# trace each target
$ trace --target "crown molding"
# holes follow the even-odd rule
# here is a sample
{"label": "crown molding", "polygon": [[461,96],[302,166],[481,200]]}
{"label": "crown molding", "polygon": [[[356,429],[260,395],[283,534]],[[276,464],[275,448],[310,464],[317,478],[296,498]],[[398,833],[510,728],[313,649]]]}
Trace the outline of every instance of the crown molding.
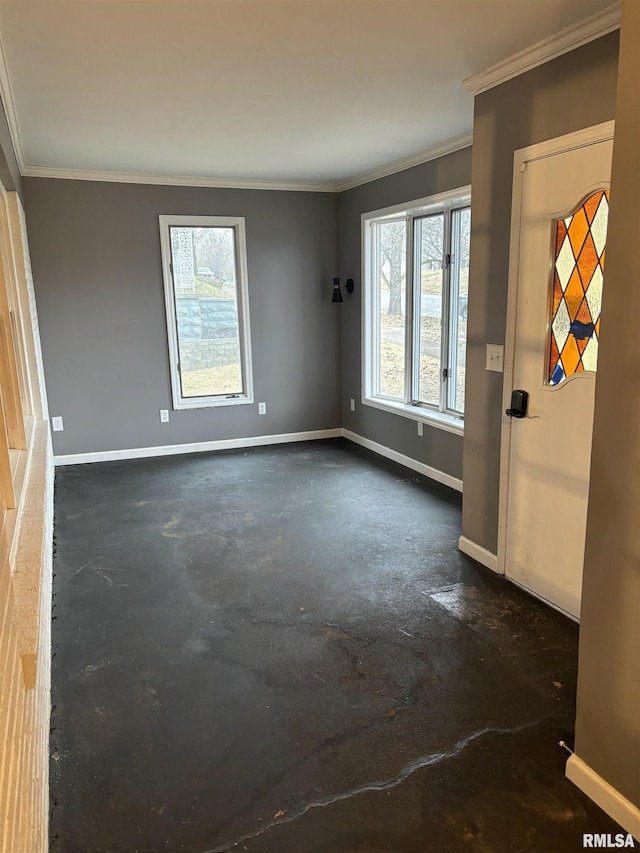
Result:
{"label": "crown molding", "polygon": [[184,176],[71,169],[41,166],[25,165],[21,170],[21,174],[26,177],[50,178],[71,180],[177,186],[291,191],[304,192],[337,192],[337,183],[257,180],[233,180],[192,176]]}
{"label": "crown molding", "polygon": [[481,73],[465,79],[462,85],[471,95],[475,96],[590,42],[619,28],[621,17],[621,0],[617,0],[614,4],[566,29],[523,50],[492,66]]}
{"label": "crown molding", "polygon": [[308,182],[253,180],[230,180],[201,177],[85,170],[26,165],[21,170],[21,174],[26,177],[32,177],[90,181],[220,188],[334,193],[343,191],[393,174],[468,147],[472,142],[472,134],[465,134],[419,153],[390,163],[341,182]]}
{"label": "crown molding", "polygon": [[342,181],[326,182],[311,182],[256,180],[233,180],[202,177],[71,169],[32,165],[26,164],[16,111],[14,97],[3,44],[0,36],[0,92],[20,173],[26,177],[41,177],[74,180],[180,186],[334,193],[344,191],[446,155],[469,146],[472,142],[472,134],[464,134],[418,153],[392,162]]}
{"label": "crown molding", "polygon": [[[255,180],[232,180],[201,177],[68,169],[30,165],[26,165],[4,45],[0,36],[0,92],[20,173],[25,176],[94,181],[182,186],[310,192],[341,192],[399,172],[465,148],[472,144],[472,134],[466,134],[449,140],[439,145],[341,181],[333,182],[310,182]],[[475,96],[619,28],[621,16],[621,0],[617,0],[614,4],[582,21],[500,62],[481,73],[463,80],[463,86],[470,94]]]}
{"label": "crown molding", "polygon": [[7,120],[11,139],[20,173],[23,174],[24,162],[24,155],[22,141],[15,107],[15,103],[4,46],[0,35],[0,95]]}
{"label": "crown molding", "polygon": [[413,155],[403,158],[337,183],[336,191],[341,192],[391,175],[468,147],[472,144],[472,133],[455,137],[435,146]]}

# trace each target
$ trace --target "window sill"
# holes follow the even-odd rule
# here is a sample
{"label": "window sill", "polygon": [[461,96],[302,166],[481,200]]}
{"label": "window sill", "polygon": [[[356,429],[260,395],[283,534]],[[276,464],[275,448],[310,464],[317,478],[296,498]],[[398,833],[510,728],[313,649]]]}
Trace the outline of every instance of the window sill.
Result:
{"label": "window sill", "polygon": [[457,417],[452,415],[402,403],[378,398],[368,398],[362,397],[362,404],[366,405],[426,424],[429,426],[461,436],[464,434],[464,421],[462,417]]}
{"label": "window sill", "polygon": [[213,408],[223,406],[229,406],[253,404],[253,399],[244,395],[237,396],[239,397],[219,398],[206,397],[201,399],[195,398],[184,398],[174,403],[174,410],[177,411],[206,408]]}

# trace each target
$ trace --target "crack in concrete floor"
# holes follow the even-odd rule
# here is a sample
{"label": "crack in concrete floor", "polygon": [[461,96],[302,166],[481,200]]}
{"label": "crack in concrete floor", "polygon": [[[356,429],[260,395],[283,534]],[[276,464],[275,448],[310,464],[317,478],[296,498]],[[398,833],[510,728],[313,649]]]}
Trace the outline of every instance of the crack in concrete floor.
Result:
{"label": "crack in concrete floor", "polygon": [[478,739],[486,735],[516,734],[545,722],[548,718],[545,717],[513,727],[485,727],[474,732],[456,742],[452,748],[446,751],[433,753],[419,757],[409,762],[392,778],[361,785],[339,794],[331,795],[308,803],[290,812],[278,812],[276,817],[253,832],[244,835],[232,841],[225,842],[213,848],[207,849],[202,853],[225,853],[243,843],[262,836],[275,827],[294,822],[315,808],[324,808],[366,793],[390,790],[401,784],[420,769],[438,764],[445,760],[457,757],[465,748]]}

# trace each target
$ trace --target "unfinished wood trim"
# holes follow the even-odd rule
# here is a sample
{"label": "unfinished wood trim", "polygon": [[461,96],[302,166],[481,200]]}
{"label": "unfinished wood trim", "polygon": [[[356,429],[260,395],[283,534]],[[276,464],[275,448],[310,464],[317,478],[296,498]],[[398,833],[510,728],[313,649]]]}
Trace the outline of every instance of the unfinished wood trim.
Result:
{"label": "unfinished wood trim", "polygon": [[2,255],[6,265],[4,269],[11,328],[17,365],[22,414],[25,416],[33,413],[32,388],[27,363],[27,345],[24,322],[24,318],[29,314],[28,305],[21,304],[20,284],[15,252],[12,237],[7,195],[4,188],[0,188],[0,238],[2,242]]}
{"label": "unfinished wood trim", "polygon": [[[44,378],[23,211],[16,193],[8,194],[10,226],[3,225],[3,207],[0,199],[0,264],[7,290],[0,286],[0,323],[8,342],[15,343],[14,357],[19,358],[22,344],[27,376],[23,426],[29,450],[10,448],[6,430],[6,398],[11,387],[4,376],[5,387],[0,386],[0,484],[3,492],[9,494],[14,507],[0,512],[0,652],[7,665],[2,674],[2,709],[7,723],[0,725],[0,852],[45,853],[48,849],[48,788],[50,705],[50,638],[53,518],[53,475],[52,452],[43,387]],[[11,336],[11,315],[3,306],[13,312],[16,323]],[[0,196],[6,197],[0,184]]]}
{"label": "unfinished wood trim", "polygon": [[[0,386],[2,390],[5,413],[5,428],[10,448],[23,450],[27,448],[17,372],[15,352],[8,311],[2,311],[3,316],[0,316]],[[6,293],[4,293],[5,304],[2,308],[6,307]]]}
{"label": "unfinished wood trim", "polygon": [[15,509],[16,505],[9,451],[9,446],[6,427],[2,389],[0,387],[0,498],[3,509]]}
{"label": "unfinished wood trim", "polygon": [[28,410],[24,414],[30,414],[39,419],[48,420],[47,402],[44,393],[44,372],[39,334],[34,290],[27,237],[24,211],[17,193],[12,191],[6,194],[8,221],[8,239],[11,245],[14,262],[18,302],[17,310],[22,326],[24,353],[29,388]]}
{"label": "unfinished wood trim", "polygon": [[29,690],[36,688],[37,672],[37,657],[35,653],[30,652],[21,654],[21,660],[24,685],[25,689]]}
{"label": "unfinished wood trim", "polygon": [[[24,355],[24,348],[22,345],[14,346],[18,379],[18,390],[21,410],[23,418],[30,414],[29,395],[29,386]],[[14,345],[19,339],[22,344],[21,325],[18,329],[19,321],[19,314],[14,308],[10,308],[9,314],[11,335]]]}
{"label": "unfinished wood trim", "polygon": [[0,270],[0,383],[3,393],[7,434],[10,448],[23,450],[27,448],[24,426],[24,419],[20,378],[18,372],[17,349],[12,327],[11,314],[11,306],[14,301],[11,277],[6,274],[10,249],[8,237],[8,224],[4,186],[0,192],[1,201],[0,210],[0,253],[1,257]]}

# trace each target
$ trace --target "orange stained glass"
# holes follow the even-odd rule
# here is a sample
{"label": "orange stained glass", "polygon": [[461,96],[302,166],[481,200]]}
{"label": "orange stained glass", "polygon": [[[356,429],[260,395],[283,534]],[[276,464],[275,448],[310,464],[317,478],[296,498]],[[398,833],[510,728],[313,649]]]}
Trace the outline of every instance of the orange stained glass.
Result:
{"label": "orange stained glass", "polygon": [[555,313],[563,297],[563,292],[559,280],[557,272],[554,275],[553,303],[553,312],[552,316],[555,316]]}
{"label": "orange stained glass", "polygon": [[559,354],[555,340],[555,338],[552,334],[551,339],[551,360],[557,363],[559,358]]}
{"label": "orange stained glass", "polygon": [[[586,299],[583,299],[578,311],[576,315],[576,319],[583,323],[587,323],[591,321],[591,316],[588,303],[587,303]],[[577,339],[579,344],[583,342],[586,344],[587,338],[581,340]]]}
{"label": "orange stained glass", "polygon": [[599,193],[593,193],[585,202],[583,206],[589,225],[592,222],[594,217],[597,210],[600,199]]}
{"label": "orange stained glass", "polygon": [[576,372],[580,359],[580,353],[575,338],[570,334],[563,349],[562,359],[567,375],[570,375]]}
{"label": "orange stained glass", "polygon": [[589,232],[578,258],[578,269],[582,282],[590,282],[598,262],[598,258],[593,238]]}
{"label": "orange stained glass", "polygon": [[602,189],[593,193],[569,215],[553,222],[554,236],[553,244],[555,251],[551,306],[548,383],[557,386],[570,376],[583,371],[596,372],[604,264],[609,204],[609,191]]}
{"label": "orange stained glass", "polygon": [[584,209],[580,208],[573,216],[568,227],[568,233],[574,254],[577,258],[580,252],[589,229],[589,224]]}
{"label": "orange stained glass", "polygon": [[575,319],[579,309],[584,299],[584,291],[578,269],[576,267],[571,276],[569,282],[564,292],[564,299],[569,312],[569,316],[572,321]]}

